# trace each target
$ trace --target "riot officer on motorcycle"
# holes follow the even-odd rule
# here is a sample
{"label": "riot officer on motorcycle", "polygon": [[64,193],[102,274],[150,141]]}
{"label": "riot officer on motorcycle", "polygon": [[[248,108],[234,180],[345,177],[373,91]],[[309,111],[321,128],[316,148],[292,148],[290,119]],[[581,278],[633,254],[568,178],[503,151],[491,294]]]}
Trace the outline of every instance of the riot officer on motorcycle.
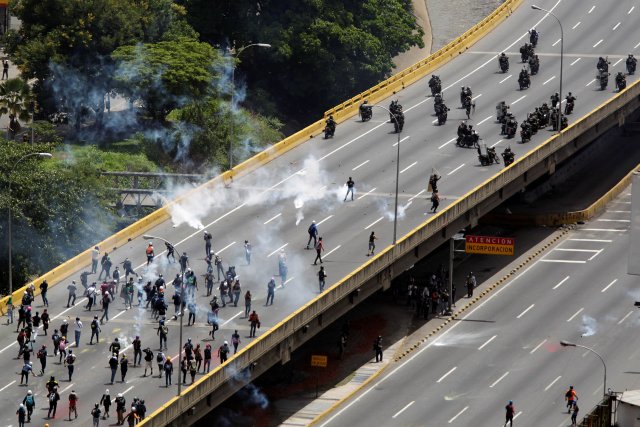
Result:
{"label": "riot officer on motorcycle", "polygon": [[566,98],[565,113],[565,115],[571,114],[574,108],[576,97],[573,96],[571,92],[569,92]]}
{"label": "riot officer on motorcycle", "polygon": [[402,106],[400,105],[398,100],[392,100],[390,105],[389,108],[390,114],[390,118],[389,123],[394,123],[394,117],[397,113],[402,112]]}
{"label": "riot officer on motorcycle", "polygon": [[529,59],[528,63],[531,70],[531,74],[534,75],[538,73],[539,71],[539,60],[538,55],[534,54]]}
{"label": "riot officer on motorcycle", "polygon": [[608,72],[608,65],[611,63],[607,60],[609,59],[604,59],[603,57],[599,57],[597,68],[600,72]]}
{"label": "riot officer on motorcycle", "polygon": [[631,54],[629,54],[626,60],[626,65],[627,71],[629,75],[633,75],[636,69],[637,59]]}
{"label": "riot officer on motorcycle", "polygon": [[370,120],[372,117],[372,106],[368,105],[368,100],[364,100],[364,102],[360,105],[359,110],[360,115],[363,122]]}
{"label": "riot officer on motorcycle", "polygon": [[526,120],[521,123],[520,128],[521,126],[521,133],[522,143],[526,142],[530,140],[533,133],[532,130],[531,125],[528,120]]}
{"label": "riot officer on motorcycle", "polygon": [[620,91],[624,90],[626,87],[626,79],[623,73],[622,72],[618,72],[615,79],[616,83],[616,88],[620,89],[618,90]]}
{"label": "riot officer on motorcycle", "polygon": [[326,119],[325,134],[325,139],[327,139],[334,136],[336,127],[336,123],[332,115],[331,115]]}
{"label": "riot officer on motorcycle", "polygon": [[469,133],[469,129],[465,122],[461,122],[457,130],[458,141],[460,141]]}
{"label": "riot officer on motorcycle", "polygon": [[539,34],[534,27],[529,31],[530,35],[530,43],[534,48],[537,46],[539,35]]}
{"label": "riot officer on motorcycle", "polygon": [[505,166],[506,167],[513,163],[515,156],[515,155],[509,146],[507,147],[506,147],[502,154],[503,159]]}
{"label": "riot officer on motorcycle", "polygon": [[529,113],[527,119],[530,125],[532,134],[536,134],[539,129],[539,123],[538,119],[536,115],[532,113]]}
{"label": "riot officer on motorcycle", "polygon": [[505,101],[502,101],[496,105],[496,117],[498,121],[499,122],[504,124],[506,122],[506,118],[508,111],[510,107],[506,105]]}
{"label": "riot officer on motorcycle", "polygon": [[526,68],[523,67],[523,68],[520,72],[518,80],[519,85],[521,90],[530,86],[530,77],[528,72]]}
{"label": "riot officer on motorcycle", "polygon": [[468,87],[463,86],[461,87],[460,98],[462,108],[465,108],[465,100],[467,100],[467,98],[469,102],[471,102],[472,94],[472,90]]}
{"label": "riot officer on motorcycle", "polygon": [[504,73],[508,72],[509,68],[509,60],[503,51],[499,57],[499,65],[502,72]]}
{"label": "riot officer on motorcycle", "polygon": [[432,97],[441,92],[441,81],[438,75],[432,75],[428,83],[432,93]]}
{"label": "riot officer on motorcycle", "polygon": [[610,74],[610,73],[603,69],[599,69],[598,75],[596,77],[599,82],[601,90],[605,90],[608,84],[608,78]]}

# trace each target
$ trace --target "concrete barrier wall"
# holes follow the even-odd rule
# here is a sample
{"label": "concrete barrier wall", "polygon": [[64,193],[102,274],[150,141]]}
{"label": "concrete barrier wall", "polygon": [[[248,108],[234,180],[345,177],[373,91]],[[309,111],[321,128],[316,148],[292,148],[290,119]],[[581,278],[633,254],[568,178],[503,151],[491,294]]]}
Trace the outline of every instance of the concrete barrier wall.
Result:
{"label": "concrete barrier wall", "polygon": [[266,353],[278,347],[282,353],[287,351],[287,339],[302,327],[309,324],[321,314],[359,288],[362,284],[380,277],[393,278],[393,263],[412,251],[422,243],[443,230],[450,224],[454,224],[461,216],[471,215],[477,205],[494,196],[509,184],[518,180],[542,163],[554,161],[554,155],[562,149],[606,123],[615,122],[622,125],[625,116],[640,107],[640,82],[636,82],[624,91],[601,105],[586,116],[571,125],[560,134],[549,139],[506,168],[468,192],[453,203],[417,227],[399,240],[396,246],[389,246],[381,250],[376,256],[321,294],[284,319],[254,341],[223,365],[218,367],[187,389],[181,399],[173,399],[154,412],[141,425],[147,427],[166,426],[227,381],[233,381],[235,377]]}

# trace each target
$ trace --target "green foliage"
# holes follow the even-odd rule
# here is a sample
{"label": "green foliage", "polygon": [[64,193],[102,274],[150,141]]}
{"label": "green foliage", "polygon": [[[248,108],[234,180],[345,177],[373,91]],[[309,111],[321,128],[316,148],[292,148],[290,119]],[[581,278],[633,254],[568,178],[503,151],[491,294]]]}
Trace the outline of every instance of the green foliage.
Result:
{"label": "green foliage", "polygon": [[176,140],[188,139],[188,157],[203,167],[218,167],[229,168],[228,159],[229,141],[232,141],[235,164],[239,163],[269,145],[281,140],[283,136],[279,130],[283,126],[278,120],[255,115],[245,110],[233,111],[229,109],[229,105],[215,98],[207,98],[203,100],[191,103],[178,111],[176,117],[181,123],[176,136]]}
{"label": "green foliage", "polygon": [[120,47],[112,55],[118,66],[115,78],[120,91],[135,99],[142,99],[147,110],[155,117],[163,120],[170,111],[188,101],[205,97],[215,92],[213,84],[215,76],[215,67],[221,67],[224,59],[208,44],[185,38],[142,45]]}
{"label": "green foliage", "polygon": [[220,0],[213,3],[207,0],[181,0],[189,12],[188,19],[198,32],[211,43],[223,45],[233,40],[238,47],[254,42],[270,43],[274,46],[271,50],[255,49],[243,53],[241,67],[250,77],[252,92],[256,87],[266,89],[285,113],[298,119],[318,113],[375,84],[387,76],[393,66],[392,57],[416,44],[422,46],[422,30],[416,23],[410,0],[268,0],[257,2],[245,0]]}
{"label": "green foliage", "polygon": [[150,159],[146,152],[146,142],[140,138],[133,138],[128,140],[112,143],[103,148],[92,145],[68,145],[59,153],[60,157],[71,159],[81,163],[90,162],[96,170],[100,171],[123,172],[160,172],[158,164]]}
{"label": "green foliage", "polygon": [[[10,203],[12,208],[14,288],[22,284],[30,277],[36,276],[83,250],[90,244],[111,233],[114,221],[108,210],[100,208],[102,202],[114,197],[102,183],[90,159],[71,162],[45,159],[35,156],[26,158],[17,164],[18,160],[26,154],[36,152],[55,152],[56,143],[28,145],[2,141],[3,148],[0,152],[0,210],[5,214]],[[3,250],[0,254],[0,282],[7,285],[7,252]],[[8,238],[7,216],[3,215],[0,219],[0,234],[5,242]],[[9,179],[12,185],[11,199],[8,190]]]}
{"label": "green foliage", "polygon": [[0,117],[3,115],[11,115],[24,122],[28,121],[31,117],[31,112],[30,110],[33,106],[32,102],[33,100],[30,87],[25,81],[19,78],[13,78],[2,82],[0,85]]}

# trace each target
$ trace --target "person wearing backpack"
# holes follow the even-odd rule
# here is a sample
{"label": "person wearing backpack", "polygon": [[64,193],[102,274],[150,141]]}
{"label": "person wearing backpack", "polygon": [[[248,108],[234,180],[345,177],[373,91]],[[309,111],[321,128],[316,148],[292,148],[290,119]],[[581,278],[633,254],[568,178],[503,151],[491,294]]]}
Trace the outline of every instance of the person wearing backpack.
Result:
{"label": "person wearing backpack", "polygon": [[143,350],[144,354],[145,366],[144,377],[148,376],[147,375],[147,369],[150,369],[150,376],[153,376],[153,353],[148,346],[147,348]]}
{"label": "person wearing backpack", "polygon": [[109,292],[105,292],[102,301],[103,314],[100,320],[100,324],[103,324],[106,318],[107,323],[109,320],[109,313],[108,315],[109,308],[111,301],[111,296]]}
{"label": "person wearing backpack", "polygon": [[36,355],[39,360],[41,364],[41,370],[40,375],[44,375],[46,364],[47,352],[46,345],[42,345],[41,349],[39,350],[38,351]]}
{"label": "person wearing backpack", "polygon": [[170,357],[167,357],[165,363],[164,361],[163,367],[165,374],[165,379],[166,387],[168,388],[172,383],[173,364]]}
{"label": "person wearing backpack", "polygon": [[256,328],[260,328],[260,321],[258,316],[255,310],[249,315],[249,317],[248,321],[250,322],[250,338],[251,338],[256,336]]}
{"label": "person wearing backpack", "polygon": [[94,407],[91,411],[92,418],[93,422],[93,427],[99,427],[99,423],[100,419],[101,411],[99,407],[99,403],[95,403]]}
{"label": "person wearing backpack", "polygon": [[197,367],[197,363],[193,357],[188,363],[190,376],[191,376],[191,383],[192,385],[195,381],[195,378],[198,370]]}
{"label": "person wearing backpack", "polygon": [[48,414],[47,418],[55,418],[57,408],[57,404],[60,399],[60,396],[57,391],[57,387],[52,390],[53,391],[48,394],[48,398],[49,404]]}
{"label": "person wearing backpack", "polygon": [[72,380],[72,376],[74,372],[74,364],[76,360],[76,358],[75,353],[74,355],[72,351],[70,348],[69,353],[65,359],[65,362],[67,366],[69,375],[69,382],[73,381]]}
{"label": "person wearing backpack", "polygon": [[219,347],[218,354],[219,359],[221,364],[225,363],[227,361],[230,350],[229,346],[227,341],[224,341],[223,345]]}
{"label": "person wearing backpack", "polygon": [[71,416],[73,412],[75,415],[76,420],[78,416],[77,411],[77,405],[78,397],[75,391],[76,390],[72,390],[68,397],[69,403],[69,421],[73,420],[72,419]]}
{"label": "person wearing backpack", "polygon": [[118,421],[117,420],[117,425],[122,425],[124,422],[124,415],[126,411],[126,399],[124,398],[122,393],[118,393],[118,394],[115,400],[117,417]]}
{"label": "person wearing backpack", "polygon": [[117,373],[118,365],[118,359],[116,354],[114,353],[109,359],[108,363],[111,371],[111,375],[110,384],[113,384]]}
{"label": "person wearing backpack", "polygon": [[162,373],[163,371],[166,358],[162,351],[159,351],[156,356],[156,362],[158,366],[159,376],[159,378],[162,378]]}
{"label": "person wearing backpack", "polygon": [[93,319],[90,325],[91,331],[91,336],[89,344],[92,345],[94,336],[95,336],[97,345],[99,342],[99,333],[101,332],[100,323],[98,320],[98,316],[96,314]]}
{"label": "person wearing backpack", "polygon": [[[167,340],[168,328],[165,324],[164,320],[159,321],[159,326],[157,330],[157,335],[159,335],[160,339],[160,350],[166,350],[168,349],[167,344]],[[164,346],[163,348],[163,344],[164,342]]]}
{"label": "person wearing backpack", "polygon": [[310,245],[312,238],[314,242],[313,246],[315,247],[317,243],[318,231],[318,229],[315,221],[312,221],[312,222],[308,229],[309,239],[307,244],[306,247],[307,250],[310,249]]}
{"label": "person wearing backpack", "polygon": [[212,354],[212,349],[210,344],[206,344],[205,348],[203,353],[204,355],[203,374],[209,372],[211,364]]}
{"label": "person wearing backpack", "polygon": [[31,416],[33,412],[36,403],[35,398],[32,391],[30,390],[29,390],[22,403],[25,405],[27,414],[27,422],[31,422]]}
{"label": "person wearing backpack", "polygon": [[26,410],[25,405],[21,403],[16,413],[17,416],[18,414],[18,427],[25,427]]}
{"label": "person wearing backpack", "polygon": [[274,277],[271,277],[271,278],[267,285],[267,297],[265,306],[272,305],[274,300],[276,283]]}
{"label": "person wearing backpack", "polygon": [[122,383],[126,383],[126,375],[128,371],[128,360],[126,356],[126,354],[122,354],[120,361],[121,381]]}

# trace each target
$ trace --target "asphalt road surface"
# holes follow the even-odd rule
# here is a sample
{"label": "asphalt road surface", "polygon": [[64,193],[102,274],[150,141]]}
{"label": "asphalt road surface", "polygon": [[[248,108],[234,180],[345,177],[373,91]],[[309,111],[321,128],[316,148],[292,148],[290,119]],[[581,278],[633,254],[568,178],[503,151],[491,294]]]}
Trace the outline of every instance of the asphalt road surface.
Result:
{"label": "asphalt road surface", "polygon": [[570,426],[563,395],[571,384],[577,389],[582,417],[598,403],[603,393],[603,367],[598,357],[585,349],[560,347],[559,340],[566,340],[592,348],[604,358],[608,369],[607,388],[616,391],[639,388],[640,384],[637,367],[640,339],[635,333],[640,314],[633,304],[640,296],[637,287],[638,277],[625,274],[629,240],[630,195],[623,195],[609,205],[607,211],[589,223],[571,232],[556,245],[511,280],[484,299],[467,315],[405,361],[391,366],[386,374],[334,413],[322,426],[355,425],[441,426],[450,425],[497,426],[504,422],[504,406],[513,399],[516,409],[516,425]]}
{"label": "asphalt road surface", "polygon": [[[396,138],[385,111],[375,108],[373,120],[363,124],[356,117],[338,126],[335,138],[327,141],[316,138],[230,185],[198,196],[173,211],[173,218],[147,233],[171,240],[179,253],[186,251],[200,280],[198,303],[201,308],[196,326],[186,327],[185,336],[205,345],[209,328],[204,323],[209,298],[204,296],[202,278],[205,266],[202,227],[213,233],[213,250],[222,255],[225,266],[236,265],[245,292],[249,288],[254,296],[253,306],[262,319],[262,332],[318,294],[314,251],[306,249],[308,224],[315,219],[325,242],[324,262],[329,286],[367,260],[367,244],[370,231],[376,231],[378,249],[392,243]],[[552,134],[543,130],[528,144],[504,141],[494,120],[496,103],[504,99],[520,121],[557,90],[559,71],[559,32],[555,20],[524,6],[474,47],[439,70],[450,111],[447,125],[434,125],[433,100],[427,96],[427,80],[411,86],[395,96],[404,107],[406,122],[401,138],[399,237],[429,218],[426,181],[434,167],[440,174],[441,209],[499,170],[503,166],[480,167],[475,150],[457,148],[453,143],[463,111],[458,109],[458,90],[463,84],[472,88],[477,107],[471,121],[487,145],[496,145],[499,151],[509,144],[518,158]],[[586,2],[579,0],[543,0],[539,5],[553,10],[565,25],[565,92],[572,91],[578,98],[572,119],[582,116],[613,95],[613,81],[605,92],[594,89],[597,56],[609,56],[612,72],[623,69],[625,55],[640,48],[640,28],[636,25],[640,8],[638,1]],[[144,399],[150,412],[178,391],[164,388],[164,379],[143,378],[141,369],[130,369],[127,383],[108,385],[108,344],[88,346],[90,319],[99,311],[85,312],[80,305],[66,309],[66,284],[73,278],[67,278],[62,285],[54,286],[49,293],[52,327],[57,327],[64,316],[72,321],[78,315],[85,324],[72,383],[61,383],[63,404],[71,388],[80,394],[80,425],[87,425],[90,407],[108,386],[113,396],[123,391],[129,402],[134,395]],[[15,329],[0,327],[0,368],[5,373],[0,380],[0,425],[16,424],[15,409],[28,388],[18,386],[21,360],[16,360]],[[121,299],[111,305],[111,321],[102,327],[101,339],[110,342],[117,336],[128,345],[138,332],[145,347],[158,348],[154,321],[144,309],[123,310]],[[517,50],[528,38],[527,30],[534,26],[542,33],[537,51],[541,61],[541,74],[534,76],[530,90],[517,90]],[[160,272],[170,279],[178,272],[175,264],[168,265],[162,255],[147,269],[144,252],[147,242],[138,237],[112,254],[114,265],[129,257],[146,280],[154,280]],[[250,342],[241,297],[240,306],[221,309],[221,328],[212,344],[215,349],[238,328],[243,346]],[[288,267],[287,287],[277,289],[274,306],[264,307],[267,281],[278,272],[278,255],[281,248],[286,252]],[[49,374],[65,379],[66,369],[50,360],[45,378],[31,378],[29,387],[38,395],[38,407],[43,408],[44,383]],[[506,51],[511,57],[512,73],[499,74],[496,53]],[[178,329],[175,321],[170,321],[169,355],[178,355]],[[344,202],[345,183],[350,175],[356,182],[355,199]],[[246,238],[253,244],[251,265],[247,267],[242,244]],[[430,381],[426,374],[439,375],[439,370],[425,371],[424,385]],[[50,338],[38,336],[38,342],[47,342],[51,351]],[[40,297],[33,309],[42,312]],[[47,411],[37,410],[38,423]],[[162,249],[162,241],[155,241],[156,248]],[[54,420],[50,426],[63,424]]]}

